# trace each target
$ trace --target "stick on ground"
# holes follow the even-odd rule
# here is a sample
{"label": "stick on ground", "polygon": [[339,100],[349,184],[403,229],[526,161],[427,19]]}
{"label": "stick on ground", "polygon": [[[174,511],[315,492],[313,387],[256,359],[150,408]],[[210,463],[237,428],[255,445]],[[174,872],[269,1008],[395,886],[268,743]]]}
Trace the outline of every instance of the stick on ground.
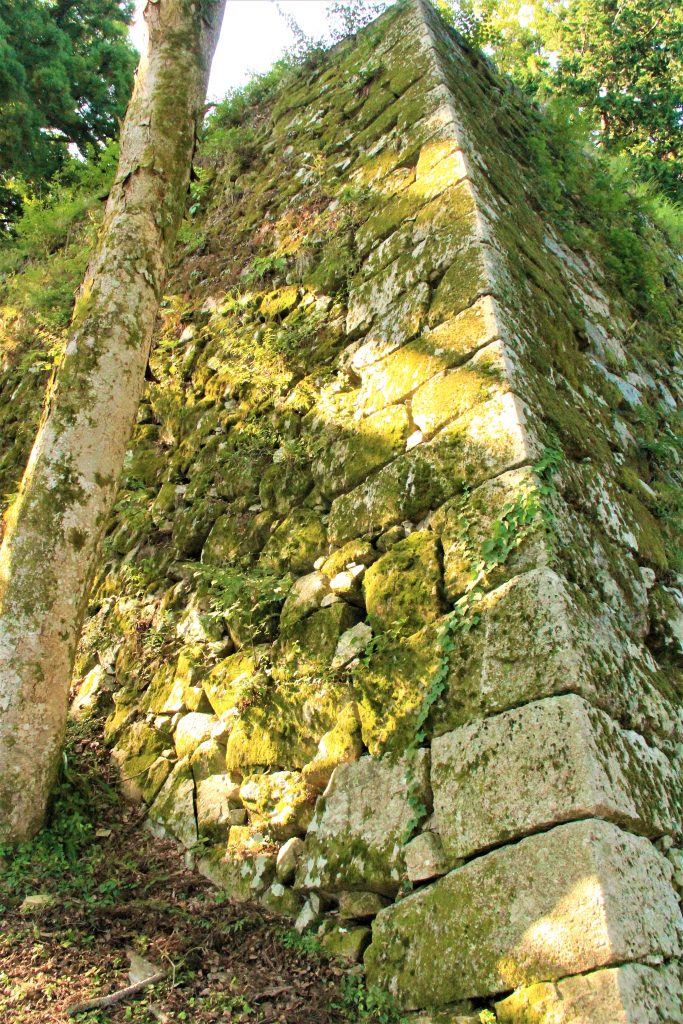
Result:
{"label": "stick on ground", "polygon": [[74,1004],[67,1010],[69,1017],[94,1009],[110,1006],[122,1000],[138,994],[142,990],[149,985],[157,983],[165,978],[166,972],[162,971],[154,974],[149,977],[106,996],[98,997],[88,1001]]}

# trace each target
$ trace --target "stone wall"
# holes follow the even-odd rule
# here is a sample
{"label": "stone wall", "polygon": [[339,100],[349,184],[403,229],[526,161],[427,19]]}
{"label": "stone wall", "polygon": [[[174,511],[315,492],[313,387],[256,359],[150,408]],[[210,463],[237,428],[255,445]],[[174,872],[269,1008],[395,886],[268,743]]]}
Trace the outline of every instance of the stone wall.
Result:
{"label": "stone wall", "polygon": [[681,803],[683,600],[678,526],[664,515],[675,449],[666,443],[683,400],[681,357],[668,333],[680,313],[680,280],[668,281],[662,327],[638,320],[595,247],[572,248],[564,216],[546,201],[536,156],[544,119],[478,55],[468,50],[422,0],[408,0],[333,51],[230,129],[239,139],[222,161],[206,157],[208,197],[185,241],[152,363],[155,377],[141,410],[79,655],[77,711],[114,699],[106,731],[128,792],[148,803],[150,826],[183,842],[200,869],[238,899],[258,898],[316,930],[328,950],[365,961],[369,981],[392,992],[403,1007],[450,1021],[486,1005],[514,1024],[681,1021]]}

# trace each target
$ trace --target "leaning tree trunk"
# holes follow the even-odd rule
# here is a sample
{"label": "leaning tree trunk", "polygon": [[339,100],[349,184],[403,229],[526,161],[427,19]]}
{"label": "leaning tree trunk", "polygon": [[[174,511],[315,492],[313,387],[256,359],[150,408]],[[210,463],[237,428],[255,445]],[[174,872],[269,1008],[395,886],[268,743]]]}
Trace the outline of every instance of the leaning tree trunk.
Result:
{"label": "leaning tree trunk", "polygon": [[153,330],[168,263],[183,212],[198,124],[202,114],[211,63],[226,0],[148,0],[145,12],[149,42],[138,69],[134,90],[122,130],[118,173],[108,201],[97,247],[77,299],[67,345],[8,524],[0,555],[0,839],[16,843],[33,835],[43,823],[48,796],[56,777],[65,728],[69,681],[87,596],[104,527],[111,508],[142,391]]}

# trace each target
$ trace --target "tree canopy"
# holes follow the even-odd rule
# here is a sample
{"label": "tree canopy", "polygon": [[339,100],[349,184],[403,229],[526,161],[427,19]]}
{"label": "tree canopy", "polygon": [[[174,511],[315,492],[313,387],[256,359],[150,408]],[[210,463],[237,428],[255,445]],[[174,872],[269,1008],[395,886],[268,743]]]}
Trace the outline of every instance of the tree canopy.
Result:
{"label": "tree canopy", "polygon": [[129,97],[137,56],[127,37],[133,13],[133,0],[0,0],[0,189],[0,207],[8,215],[17,204],[17,197],[7,185],[14,176],[32,184],[49,179],[63,166],[74,146],[81,155],[115,137]]}
{"label": "tree canopy", "polygon": [[471,42],[488,50],[500,68],[510,74],[528,92],[538,98],[565,97],[586,120],[597,144],[610,153],[629,153],[639,177],[655,180],[664,193],[674,200],[683,200],[683,158],[680,141],[683,124],[683,11],[676,0],[537,0],[520,4],[519,0],[441,0],[439,7]]}

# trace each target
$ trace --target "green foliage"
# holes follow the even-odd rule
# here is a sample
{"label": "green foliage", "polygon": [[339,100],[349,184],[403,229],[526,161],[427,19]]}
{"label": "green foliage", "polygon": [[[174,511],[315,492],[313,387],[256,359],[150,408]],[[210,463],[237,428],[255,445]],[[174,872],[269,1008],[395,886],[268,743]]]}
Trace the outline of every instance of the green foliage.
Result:
{"label": "green foliage", "polygon": [[287,259],[283,256],[275,254],[268,254],[270,255],[255,258],[244,277],[245,283],[250,284],[259,281],[274,274],[283,273],[287,267]]}
{"label": "green foliage", "polygon": [[96,771],[77,773],[70,768],[73,746],[84,737],[80,727],[71,724],[64,754],[61,774],[52,796],[48,825],[32,840],[15,847],[0,847],[0,862],[4,864],[0,877],[0,908],[9,902],[18,902],[28,895],[45,892],[62,897],[82,899],[87,902],[95,900],[100,904],[115,902],[119,887],[114,879],[108,879],[97,884],[94,880],[100,873],[105,855],[102,848],[95,841],[95,833],[101,818],[101,806],[116,803],[118,798],[114,790],[100,778]]}
{"label": "green foliage", "polygon": [[328,28],[330,36],[333,42],[338,42],[348,36],[357,32],[375,18],[379,16],[387,6],[386,0],[333,0],[327,7]]}
{"label": "green foliage", "polygon": [[214,106],[207,117],[203,130],[202,145],[202,160],[210,164],[232,164],[232,170],[239,171],[248,165],[254,153],[255,134],[251,122],[255,112],[271,103],[287,79],[300,64],[300,60],[288,54],[278,61],[265,73],[254,77],[243,87],[230,90],[224,99]]}
{"label": "green foliage", "polygon": [[[411,760],[428,737],[428,723],[432,710],[447,688],[451,669],[451,656],[456,647],[457,637],[465,636],[480,624],[481,618],[477,608],[484,595],[486,578],[495,568],[505,565],[513,552],[542,524],[546,541],[552,552],[553,543],[554,519],[550,500],[555,490],[553,480],[562,463],[562,454],[557,448],[547,447],[533,468],[537,481],[522,488],[513,501],[506,503],[500,515],[491,525],[490,533],[476,549],[472,545],[467,552],[471,560],[470,579],[463,595],[455,602],[452,610],[444,619],[436,640],[440,653],[436,668],[429,681],[416,717],[414,734],[405,754]],[[409,799],[413,814],[403,834],[403,842],[408,842],[428,810],[419,797],[414,771],[408,769]],[[469,493],[466,489],[460,498],[459,521],[465,540],[469,532],[467,513]]]}
{"label": "green foliage", "polygon": [[137,56],[128,39],[128,28],[134,12],[131,0],[60,0],[0,0],[0,184],[4,190],[0,200],[5,220],[16,217],[21,188],[16,179],[36,185],[44,183],[69,162],[69,146],[75,146],[82,156],[95,154],[118,133],[118,119],[122,117],[130,94]]}
{"label": "green foliage", "polygon": [[61,338],[54,333],[63,331],[70,321],[75,293],[84,276],[101,213],[101,200],[107,193],[116,168],[119,147],[111,143],[97,163],[72,160],[57,176],[41,197],[26,195],[22,215],[15,225],[13,235],[0,240],[0,319],[7,310],[13,310],[24,316],[29,324],[44,334],[50,358],[60,349]]}
{"label": "green foliage", "polygon": [[279,940],[284,947],[306,956],[316,955],[320,955],[322,951],[322,947],[320,942],[313,932],[309,932],[299,933],[293,929],[283,928],[278,934]]}
{"label": "green foliage", "polygon": [[237,613],[242,618],[253,624],[254,631],[258,631],[259,624],[273,612],[273,608],[282,604],[292,584],[290,575],[279,576],[271,572],[257,568],[239,570],[207,564],[196,564],[195,577],[208,585],[208,594],[211,605],[211,615],[218,618]]}
{"label": "green foliage", "polygon": [[567,98],[576,114],[587,121],[595,143],[610,154],[627,153],[641,181],[654,180],[670,199],[683,200],[683,161],[679,144],[683,121],[683,35],[680,8],[673,0],[569,0],[533,1],[523,6],[508,0],[441,0],[441,9],[449,5],[448,18],[474,46],[487,48],[503,71],[511,74],[525,91],[541,100],[554,96]]}
{"label": "green foliage", "polygon": [[335,1004],[332,1008],[341,1010],[345,1018],[352,1024],[407,1024],[407,1020],[398,1007],[390,994],[374,986],[367,987],[362,976],[355,974],[349,974],[344,979],[342,985],[342,1001],[340,1005]]}
{"label": "green foliage", "polygon": [[609,157],[596,150],[588,151],[593,159],[587,159],[587,127],[585,121],[575,116],[567,99],[554,101],[546,106],[544,119],[527,135],[525,143],[539,183],[538,202],[550,215],[573,247],[597,253],[614,282],[639,317],[666,324],[670,319],[671,292],[667,278],[676,260],[675,252],[667,251],[663,241],[673,250],[680,250],[683,240],[683,209],[668,201],[653,185],[636,180],[631,158]]}

